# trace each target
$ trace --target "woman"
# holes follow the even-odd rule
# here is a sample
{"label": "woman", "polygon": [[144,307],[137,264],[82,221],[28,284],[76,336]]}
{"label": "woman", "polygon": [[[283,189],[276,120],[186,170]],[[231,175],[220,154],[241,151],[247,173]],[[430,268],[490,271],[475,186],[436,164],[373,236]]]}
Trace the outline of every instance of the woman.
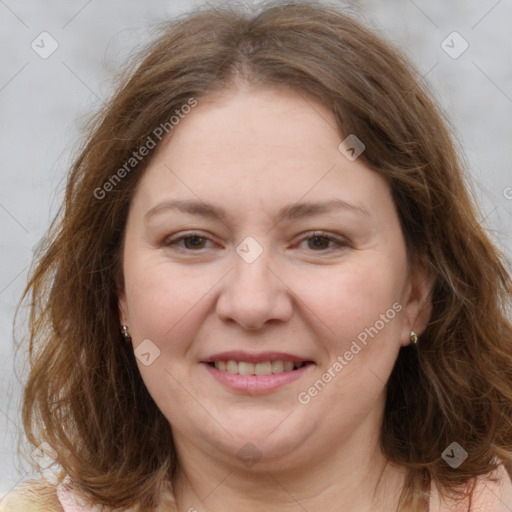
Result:
{"label": "woman", "polygon": [[63,213],[24,293],[32,295],[31,336],[31,372],[26,388],[23,414],[28,441],[61,469],[56,483],[31,482],[14,493],[6,510],[28,509],[34,501],[46,510],[95,510],[95,505],[121,510],[386,511],[504,511],[512,508],[512,363],[509,276],[498,252],[479,225],[445,121],[408,64],[394,49],[349,17],[331,8],[302,3],[273,5],[252,16],[230,10],[206,10],[167,24],[93,125],[88,141],[70,173]]}

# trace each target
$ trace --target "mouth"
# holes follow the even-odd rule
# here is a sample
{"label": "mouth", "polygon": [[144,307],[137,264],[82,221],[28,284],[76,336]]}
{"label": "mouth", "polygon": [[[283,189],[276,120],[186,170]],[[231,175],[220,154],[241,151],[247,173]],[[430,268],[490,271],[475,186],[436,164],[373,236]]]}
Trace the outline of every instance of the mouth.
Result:
{"label": "mouth", "polygon": [[232,374],[262,376],[274,374],[279,374],[285,372],[295,371],[306,365],[312,364],[314,363],[311,361],[294,362],[289,360],[282,360],[266,361],[255,363],[248,361],[238,361],[231,359],[229,360],[219,360],[207,362],[209,366],[223,372],[226,372]]}
{"label": "mouth", "polygon": [[226,352],[221,354],[217,354],[201,362],[203,366],[215,380],[232,391],[254,395],[271,392],[299,379],[315,365],[314,361],[289,354],[272,352],[257,354],[251,354],[244,352]]}

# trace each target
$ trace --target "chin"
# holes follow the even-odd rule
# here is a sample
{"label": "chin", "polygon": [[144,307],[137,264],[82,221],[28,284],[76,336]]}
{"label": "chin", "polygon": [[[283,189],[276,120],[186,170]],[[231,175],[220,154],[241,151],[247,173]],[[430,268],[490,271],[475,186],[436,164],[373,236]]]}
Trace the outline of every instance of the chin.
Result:
{"label": "chin", "polygon": [[209,440],[209,447],[215,446],[226,457],[238,464],[253,470],[270,470],[285,469],[293,467],[300,463],[304,464],[306,460],[299,460],[305,456],[300,448],[304,442],[304,435],[300,435],[302,431],[299,427],[291,425],[289,429],[281,426],[274,431],[268,428],[264,428],[230,431],[233,437],[228,434],[221,439]]}

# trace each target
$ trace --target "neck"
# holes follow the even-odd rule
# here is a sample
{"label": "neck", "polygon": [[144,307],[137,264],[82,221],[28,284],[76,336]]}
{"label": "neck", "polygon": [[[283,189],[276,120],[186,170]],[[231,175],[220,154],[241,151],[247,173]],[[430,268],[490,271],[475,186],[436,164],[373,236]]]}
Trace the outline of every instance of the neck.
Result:
{"label": "neck", "polygon": [[252,512],[295,512],[299,510],[330,512],[386,512],[398,510],[398,503],[405,479],[405,469],[388,464],[380,450],[377,436],[373,436],[371,441],[363,435],[361,440],[358,435],[353,435],[343,443],[316,456],[312,455],[304,462],[285,466],[270,462],[261,466],[259,462],[251,468],[243,468],[240,464],[223,461],[204,456],[204,452],[192,446],[182,446],[180,452],[188,455],[180,458],[182,462],[173,484],[177,504],[179,512],[205,511],[210,512],[224,512],[228,510],[246,510]]}

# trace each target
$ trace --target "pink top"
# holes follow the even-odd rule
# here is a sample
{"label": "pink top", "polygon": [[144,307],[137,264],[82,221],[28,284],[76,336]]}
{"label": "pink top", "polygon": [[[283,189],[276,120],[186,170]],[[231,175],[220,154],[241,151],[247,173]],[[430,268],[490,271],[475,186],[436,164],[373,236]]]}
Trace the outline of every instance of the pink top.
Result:
{"label": "pink top", "polygon": [[90,512],[96,509],[86,505],[85,505],[75,493],[68,487],[64,484],[59,484],[57,487],[57,492],[58,498],[65,512]]}
{"label": "pink top", "polygon": [[[70,480],[65,480],[64,482],[57,485],[57,495],[64,512],[103,512],[106,510],[98,505],[91,506],[87,504],[66,484]],[[158,508],[157,512],[165,510],[165,512],[177,512],[176,504],[172,495],[169,491],[165,491],[163,509]]]}
{"label": "pink top", "polygon": [[[469,510],[472,512],[512,512],[512,482],[503,465],[500,465],[497,471],[492,476],[497,478],[498,482],[493,482],[482,476],[478,479],[478,483],[473,494],[471,505],[471,509],[469,509],[469,502],[456,506],[442,502],[439,494],[435,486],[432,485],[429,512],[466,512]],[[65,512],[94,512],[102,510],[97,506],[90,507],[84,504],[76,494],[68,487],[63,483],[57,486],[57,492],[59,500]],[[166,508],[169,512],[173,511]]]}
{"label": "pink top", "polygon": [[[483,475],[478,478],[471,500],[467,499],[461,504],[455,505],[442,502],[436,486],[432,484],[429,512],[512,512],[512,481],[502,463],[492,475]],[[498,480],[494,482],[490,478]]]}

